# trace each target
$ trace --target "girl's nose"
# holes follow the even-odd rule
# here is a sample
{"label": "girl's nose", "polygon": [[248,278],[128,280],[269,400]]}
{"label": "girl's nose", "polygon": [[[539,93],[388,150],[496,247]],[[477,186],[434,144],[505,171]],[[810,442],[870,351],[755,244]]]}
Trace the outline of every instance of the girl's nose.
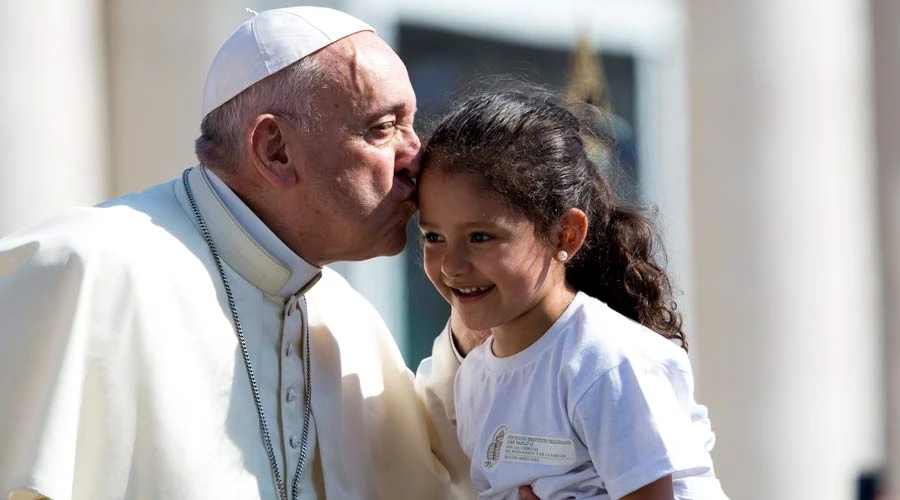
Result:
{"label": "girl's nose", "polygon": [[470,263],[467,250],[450,248],[443,257],[441,270],[443,274],[448,277],[456,277],[464,275],[470,270]]}

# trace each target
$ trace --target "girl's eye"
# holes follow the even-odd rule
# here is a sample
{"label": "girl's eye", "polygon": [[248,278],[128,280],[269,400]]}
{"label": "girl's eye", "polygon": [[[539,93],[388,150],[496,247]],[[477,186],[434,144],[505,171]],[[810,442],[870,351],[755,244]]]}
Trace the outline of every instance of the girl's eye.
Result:
{"label": "girl's eye", "polygon": [[444,240],[442,237],[436,233],[430,232],[426,232],[422,234],[422,239],[427,243],[438,243]]}
{"label": "girl's eye", "polygon": [[488,235],[483,233],[473,233],[470,237],[470,241],[474,243],[478,243],[485,242],[491,239],[491,236]]}

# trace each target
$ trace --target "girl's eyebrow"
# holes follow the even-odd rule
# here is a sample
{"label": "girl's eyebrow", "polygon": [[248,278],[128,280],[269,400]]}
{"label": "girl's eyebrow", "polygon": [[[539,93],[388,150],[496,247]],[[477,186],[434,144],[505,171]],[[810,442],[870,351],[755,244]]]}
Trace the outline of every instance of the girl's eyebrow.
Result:
{"label": "girl's eyebrow", "polygon": [[[465,230],[492,230],[496,229],[497,225],[495,224],[487,223],[480,221],[475,222],[467,222],[458,226]],[[426,220],[420,219],[418,224],[421,229],[431,229],[435,227],[435,225]]]}

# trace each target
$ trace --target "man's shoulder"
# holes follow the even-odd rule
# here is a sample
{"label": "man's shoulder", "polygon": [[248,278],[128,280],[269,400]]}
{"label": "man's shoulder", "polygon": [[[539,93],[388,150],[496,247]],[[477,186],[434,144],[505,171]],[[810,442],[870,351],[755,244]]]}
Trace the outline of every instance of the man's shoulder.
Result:
{"label": "man's shoulder", "polygon": [[350,310],[357,312],[361,309],[374,312],[375,310],[368,300],[358,291],[338,272],[326,266],[322,270],[322,276],[319,282],[310,290],[309,294],[310,298],[324,303],[330,308],[346,311]]}
{"label": "man's shoulder", "polygon": [[31,247],[41,254],[44,260],[80,258],[107,258],[115,254],[132,255],[142,255],[165,246],[166,240],[174,240],[179,228],[190,224],[174,195],[172,182],[151,187],[144,191],[130,194],[90,207],[72,207],[58,214],[0,239],[0,255],[22,247]]}
{"label": "man's shoulder", "polygon": [[173,224],[180,224],[190,220],[181,206],[175,193],[176,180],[166,182],[149,187],[143,191],[129,193],[99,204],[93,207],[94,215],[98,220],[103,219],[112,224],[118,224],[122,222],[130,223],[129,227],[139,226],[139,222],[165,228]]}
{"label": "man's shoulder", "polygon": [[311,307],[315,307],[320,315],[334,324],[352,324],[358,326],[365,325],[365,328],[381,331],[390,336],[389,331],[383,319],[375,307],[340,274],[332,269],[324,267],[322,271],[322,278],[307,294]]}

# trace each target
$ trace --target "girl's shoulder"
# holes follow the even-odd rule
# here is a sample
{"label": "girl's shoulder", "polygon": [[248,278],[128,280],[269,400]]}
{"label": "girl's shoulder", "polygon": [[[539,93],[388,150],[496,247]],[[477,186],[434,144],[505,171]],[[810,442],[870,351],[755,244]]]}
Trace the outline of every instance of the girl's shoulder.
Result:
{"label": "girl's shoulder", "polygon": [[636,368],[662,366],[669,370],[690,372],[689,360],[685,351],[674,342],[615,311],[598,299],[579,293],[575,300],[579,302],[568,322],[567,334],[562,354],[564,361],[564,370],[583,380],[597,377],[623,364],[628,364]]}

